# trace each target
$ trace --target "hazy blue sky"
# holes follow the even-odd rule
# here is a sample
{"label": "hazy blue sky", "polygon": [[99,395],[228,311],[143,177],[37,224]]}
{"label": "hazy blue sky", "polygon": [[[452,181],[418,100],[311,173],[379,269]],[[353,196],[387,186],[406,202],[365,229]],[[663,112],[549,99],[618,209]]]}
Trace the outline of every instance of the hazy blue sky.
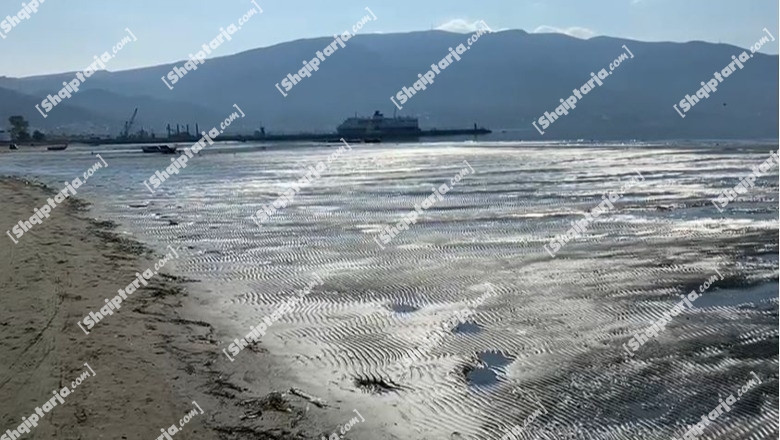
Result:
{"label": "hazy blue sky", "polygon": [[[350,28],[367,13],[364,8],[368,7],[377,15],[377,21],[367,23],[360,33],[388,33],[424,30],[444,26],[452,29],[482,19],[493,29],[519,28],[528,31],[565,31],[578,36],[599,35],[616,36],[645,41],[683,41],[698,40],[727,43],[747,48],[764,35],[763,27],[778,37],[778,0],[432,0],[336,0],[256,0],[265,12],[252,18],[233,36],[233,40],[219,47],[212,56],[220,56],[297,39],[332,35]],[[94,56],[108,50],[126,34],[124,28],[129,28],[139,40],[128,45],[107,65],[110,71],[180,61],[216,36],[220,29],[234,22],[253,5],[247,0],[46,0],[29,20],[24,20],[0,40],[0,75],[23,76],[85,69]],[[21,1],[0,0],[0,20],[21,10]],[[765,46],[762,51],[776,54],[779,45],[775,42]]]}

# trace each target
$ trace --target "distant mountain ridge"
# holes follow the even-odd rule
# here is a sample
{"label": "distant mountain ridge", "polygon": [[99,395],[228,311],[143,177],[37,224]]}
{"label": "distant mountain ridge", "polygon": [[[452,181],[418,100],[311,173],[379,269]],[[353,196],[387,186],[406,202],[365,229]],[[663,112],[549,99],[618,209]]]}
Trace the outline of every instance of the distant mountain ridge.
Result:
{"label": "distant mountain ridge", "polygon": [[[701,87],[699,82],[708,80],[744,50],[734,46],[700,42],[678,43],[650,43],[607,37],[583,40],[560,34],[530,34],[516,29],[481,36],[461,58],[435,77],[435,82],[406,102],[399,114],[419,116],[422,128],[465,128],[477,123],[493,129],[517,129],[523,139],[554,139],[775,138],[778,130],[778,56],[758,53],[722,83],[717,91],[681,118],[672,106]],[[139,125],[161,134],[166,124],[187,123],[209,128],[230,113],[234,103],[239,105],[247,116],[232,128],[250,133],[262,125],[269,131],[333,131],[342,120],[356,112],[369,116],[376,108],[390,115],[396,108],[390,100],[403,86],[408,87],[458,44],[465,44],[469,35],[435,31],[396,34],[368,34],[355,36],[319,65],[319,70],[290,90],[286,98],[274,87],[289,73],[294,72],[332,41],[330,37],[299,40],[212,59],[181,79],[170,91],[160,78],[181,62],[124,71],[96,73],[64,107],[57,106],[45,120],[34,108],[48,93],[55,93],[72,74],[48,75],[24,78],[0,78],[0,87],[17,93],[10,99],[0,99],[0,114],[23,114],[33,126],[51,129],[79,118],[116,135],[134,107],[139,107]],[[531,125],[589,79],[591,72],[598,72],[623,53],[625,44],[635,56],[625,61],[598,87],[580,100],[576,108],[546,129],[543,137]]]}

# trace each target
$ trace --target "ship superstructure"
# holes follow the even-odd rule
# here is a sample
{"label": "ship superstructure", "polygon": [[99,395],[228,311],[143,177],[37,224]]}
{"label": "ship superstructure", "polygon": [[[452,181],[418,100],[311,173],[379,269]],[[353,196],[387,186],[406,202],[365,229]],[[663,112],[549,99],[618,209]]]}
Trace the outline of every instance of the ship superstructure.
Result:
{"label": "ship superstructure", "polygon": [[418,119],[413,117],[397,117],[387,118],[379,111],[375,111],[372,117],[350,117],[337,127],[337,131],[340,136],[351,138],[378,138],[398,136],[405,137],[419,135],[421,132],[419,125]]}

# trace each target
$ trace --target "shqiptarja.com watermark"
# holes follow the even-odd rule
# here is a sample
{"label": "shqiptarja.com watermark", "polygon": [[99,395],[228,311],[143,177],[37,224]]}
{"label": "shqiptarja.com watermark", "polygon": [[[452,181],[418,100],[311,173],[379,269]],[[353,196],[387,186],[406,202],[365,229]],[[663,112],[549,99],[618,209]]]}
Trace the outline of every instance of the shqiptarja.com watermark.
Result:
{"label": "shqiptarja.com watermark", "polygon": [[508,429],[505,433],[499,440],[517,440],[523,438],[527,438],[523,435],[526,428],[530,425],[541,415],[547,415],[548,412],[538,397],[534,393],[528,392],[516,388],[512,390],[512,394],[520,394],[524,396],[528,394],[535,398],[536,402],[535,402],[539,407],[526,417],[522,424],[518,424]]}
{"label": "shqiptarja.com watermark", "polygon": [[[722,82],[732,74],[739,70],[743,69],[746,62],[753,58],[755,53],[765,44],[769,42],[768,38],[764,36],[750,48],[751,53],[749,55],[745,50],[737,56],[733,55],[731,57],[732,61],[725,66],[720,72],[715,72],[713,78],[709,79],[705,84],[704,80],[700,83],[702,87],[693,96],[687,95],[678,104],[682,108],[682,112],[677,108],[677,103],[673,107],[682,118],[686,118],[685,114],[702,99],[709,98],[710,94],[714,94]],[[763,30],[771,37],[771,42],[776,40],[765,27]]]}
{"label": "shqiptarja.com watermark", "polygon": [[158,440],[172,440],[172,437],[183,429],[184,425],[190,422],[195,416],[204,414],[204,412],[196,401],[192,401],[192,404],[197,408],[191,410],[185,414],[183,418],[179,420],[179,425],[173,424],[168,428],[159,428],[162,434],[155,439]]}
{"label": "shqiptarja.com watermark", "polygon": [[[42,220],[50,216],[51,210],[55,208],[71,195],[77,195],[75,190],[85,183],[93,175],[96,170],[107,166],[107,164],[100,154],[95,155],[103,162],[98,162],[83,173],[84,182],[78,176],[71,183],[65,182],[66,187],[59,192],[52,198],[47,198],[47,204],[39,208],[34,208],[35,214],[30,217],[28,221],[20,220],[12,229],[17,239],[22,237],[26,232],[32,229],[33,225],[42,224]],[[16,245],[19,242],[7,230],[7,234]]]}
{"label": "shqiptarja.com watermark", "polygon": [[190,71],[197,70],[199,64],[204,65],[207,55],[211,55],[211,51],[216,49],[227,40],[232,41],[232,35],[242,28],[242,27],[252,16],[264,12],[254,0],[250,0],[257,8],[257,10],[253,8],[246,12],[243,16],[238,19],[238,26],[231,24],[226,28],[220,28],[220,33],[207,44],[200,45],[202,49],[194,54],[188,54],[189,60],[184,63],[182,67],[176,66],[165,76],[160,77],[169,90],[174,90],[172,84],[176,84],[180,80]]}
{"label": "shqiptarja.com watermark", "polygon": [[614,203],[624,196],[626,191],[639,183],[644,182],[645,179],[638,170],[634,170],[639,177],[634,176],[627,182],[623,184],[618,192],[612,191],[605,192],[602,197],[602,202],[595,208],[590,211],[583,214],[584,218],[571,222],[572,226],[565,234],[555,236],[550,240],[549,245],[543,245],[544,249],[555,259],[556,253],[570,241],[580,238],[580,236],[586,233],[590,224],[597,220],[600,215],[605,214],[615,208]]}
{"label": "shqiptarja.com watermark", "polygon": [[716,269],[717,275],[713,275],[699,287],[698,294],[695,289],[686,295],[679,295],[682,300],[667,312],[663,312],[661,317],[644,331],[635,333],[628,343],[631,348],[630,351],[624,342],[623,347],[625,352],[633,358],[634,352],[638,351],[640,347],[644,345],[653,338],[657,337],[660,333],[666,329],[666,325],[675,317],[686,310],[686,306],[690,309],[694,308],[692,303],[701,296],[717,281],[722,281],[725,277]]}
{"label": "shqiptarja.com watermark", "polygon": [[90,370],[81,373],[76,379],[71,382],[71,387],[69,388],[66,386],[59,391],[55,390],[52,393],[54,396],[39,407],[35,407],[35,412],[26,417],[22,417],[23,423],[14,430],[8,429],[0,438],[2,440],[17,440],[21,435],[30,433],[33,428],[37,427],[38,422],[58,404],[65,404],[64,399],[84,381],[88,378],[96,375],[93,369],[86,363],[83,364]]}
{"label": "shqiptarja.com watermark", "polygon": [[278,198],[271,203],[261,205],[263,209],[258,209],[250,218],[259,226],[266,222],[280,210],[292,204],[296,195],[300,192],[301,189],[312,185],[316,180],[321,178],[321,173],[326,171],[328,167],[346,151],[345,145],[351,153],[352,147],[342,137],[341,139],[345,146],[340,146],[338,150],[330,154],[327,160],[327,164],[321,161],[317,163],[313,168],[310,164],[308,172],[297,181],[290,184],[290,188],[281,193]]}
{"label": "shqiptarja.com watermark", "polygon": [[[239,118],[238,113],[234,112],[219,125],[219,129],[215,127],[210,130],[208,134],[204,131],[201,133],[203,137],[197,142],[190,147],[184,149],[182,154],[177,158],[171,158],[172,164],[165,168],[162,172],[158,170],[152,175],[148,179],[152,186],[151,188],[146,180],[142,182],[153,195],[156,189],[173,175],[178,174],[180,170],[186,168],[188,160],[192,158],[194,154],[199,154],[202,148],[206,148],[206,142],[210,145],[214,145],[214,139],[224,133],[225,129],[230,126],[233,121]],[[232,105],[240,112],[241,118],[245,117],[244,112],[236,104]]]}
{"label": "shqiptarja.com watermark", "polygon": [[365,420],[361,414],[360,414],[356,408],[352,410],[361,418],[354,417],[342,426],[341,424],[338,432],[334,432],[326,438],[323,434],[320,440],[342,440],[345,438],[345,434],[355,425],[361,422],[365,422]]}
{"label": "shqiptarja.com watermark", "polygon": [[0,32],[0,37],[6,40],[6,35],[14,28],[21,23],[22,19],[30,19],[32,13],[37,13],[39,5],[45,2],[44,0],[31,0],[28,4],[22,3],[23,8],[13,15],[8,15],[4,20],[0,21],[0,28],[4,32]]}
{"label": "shqiptarja.com watermark", "polygon": [[[564,100],[563,98],[559,99],[560,105],[551,113],[546,112],[538,119],[538,123],[542,126],[541,130],[536,124],[536,121],[532,123],[540,134],[545,135],[543,129],[546,129],[560,117],[568,114],[570,110],[576,108],[575,104],[591,91],[596,88],[596,85],[601,86],[606,78],[625,60],[630,58],[624,53],[609,64],[609,71],[602,69],[597,73],[591,72],[591,78],[579,88],[573,90],[573,94]],[[626,50],[632,59],[634,58],[633,53],[625,45],[621,46]]]}
{"label": "shqiptarja.com watermark", "polygon": [[452,47],[448,48],[450,53],[443,58],[437,63],[430,65],[431,69],[424,74],[418,74],[418,80],[414,82],[410,88],[404,86],[395,96],[391,96],[391,100],[399,110],[403,108],[394,100],[397,99],[403,105],[419,91],[426,90],[428,86],[434,83],[434,78],[438,75],[450,65],[457,61],[461,60],[460,55],[464,54],[481,35],[493,32],[491,28],[482,19],[481,24],[486,27],[481,29],[467,39],[468,46],[464,46],[462,43],[454,49]]}
{"label": "shqiptarja.com watermark", "polygon": [[[694,440],[699,436],[701,436],[710,424],[725,413],[729,413],[734,405],[740,400],[742,396],[753,388],[763,383],[756,373],[751,371],[750,374],[756,378],[748,381],[747,383],[737,390],[737,397],[732,393],[724,399],[720,397],[719,403],[714,409],[707,414],[701,416],[701,421],[689,426],[689,428],[682,437],[686,440]],[[672,440],[681,440],[674,436]]]}
{"label": "shqiptarja.com watermark", "polygon": [[432,194],[426,198],[420,203],[414,205],[414,209],[410,211],[393,226],[386,226],[381,234],[375,235],[373,239],[382,250],[386,248],[381,244],[388,244],[402,231],[409,230],[409,224],[416,224],[419,215],[423,215],[423,210],[427,210],[440,201],[444,200],[444,196],[458,183],[471,171],[471,174],[475,174],[474,170],[466,160],[462,160],[469,168],[464,168],[450,180],[450,185],[443,183],[439,188],[431,187]]}
{"label": "shqiptarja.com watermark", "polygon": [[434,331],[426,337],[424,342],[417,344],[414,349],[410,350],[399,362],[404,368],[402,377],[406,376],[410,371],[412,364],[419,361],[425,355],[443,342],[447,336],[452,333],[452,329],[458,322],[465,324],[476,313],[474,309],[480,306],[488,299],[497,295],[493,286],[490,282],[486,282],[486,292],[481,295],[477,298],[468,302],[466,306],[462,309],[453,313],[450,318],[441,323]]}
{"label": "shqiptarja.com watermark", "polygon": [[[63,100],[69,98],[74,94],[78,92],[81,85],[96,72],[101,69],[105,70],[108,62],[127,44],[132,41],[137,41],[137,39],[128,27],[125,29],[130,36],[125,37],[112,47],[112,54],[107,51],[98,57],[93,55],[94,62],[81,72],[77,72],[75,77],[69,82],[63,82],[63,87],[55,96],[49,95],[40,104],[36,104],[36,108],[43,117],[47,118],[49,112]],[[46,112],[40,109],[42,105]]]}
{"label": "shqiptarja.com watermark", "polygon": [[[168,248],[171,252],[164,256],[154,264],[154,271],[150,268],[141,273],[135,273],[136,278],[123,289],[118,289],[118,295],[110,299],[105,299],[105,305],[100,308],[98,312],[91,312],[77,323],[84,333],[88,335],[90,330],[97,324],[107,317],[120,309],[123,301],[128,299],[128,295],[132,294],[143,286],[147,286],[149,281],[153,276],[157,275],[159,270],[169,261],[175,257],[179,258],[178,253],[169,244]],[[81,325],[87,325],[87,330]]]}
{"label": "shqiptarja.com watermark", "polygon": [[[234,339],[234,342],[229,345],[227,349],[223,349],[223,353],[233,363],[235,356],[252,343],[258,342],[260,338],[265,336],[267,330],[284,315],[289,312],[312,291],[313,287],[317,285],[322,286],[324,282],[317,273],[312,273],[316,280],[311,282],[304,288],[297,291],[295,295],[285,301],[269,316],[264,317],[262,322],[258,323],[258,327],[250,326],[251,331],[244,337]],[[232,356],[228,354],[227,350],[229,350]]]}
{"label": "shqiptarja.com watermark", "polygon": [[[366,15],[358,22],[352,26],[352,32],[346,31],[340,34],[334,35],[334,41],[332,42],[321,51],[315,52],[316,56],[309,61],[303,61],[304,67],[299,70],[296,74],[289,74],[281,81],[284,91],[280,88],[279,83],[276,83],[276,87],[284,97],[288,97],[288,92],[305,77],[311,77],[313,71],[318,71],[321,62],[324,62],[326,58],[336,52],[339,47],[344,48],[347,41],[356,35],[357,31],[361,29],[366,22],[371,21],[371,17]],[[371,13],[373,20],[377,20],[375,15],[368,7],[364,8]]]}
{"label": "shqiptarja.com watermark", "polygon": [[744,194],[755,185],[755,181],[759,178],[765,175],[780,162],[778,155],[779,151],[769,151],[769,157],[762,163],[758,165],[753,165],[751,173],[741,179],[740,183],[731,188],[723,190],[717,198],[712,200],[713,205],[717,208],[719,212],[723,212],[724,208],[731,202],[737,199],[739,195]]}

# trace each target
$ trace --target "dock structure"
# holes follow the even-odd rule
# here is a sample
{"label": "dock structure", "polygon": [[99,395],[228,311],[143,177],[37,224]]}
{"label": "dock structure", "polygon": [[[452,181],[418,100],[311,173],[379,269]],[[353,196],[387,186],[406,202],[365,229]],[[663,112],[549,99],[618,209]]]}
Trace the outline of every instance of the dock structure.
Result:
{"label": "dock structure", "polygon": [[[308,133],[286,134],[271,134],[263,133],[252,135],[222,135],[215,142],[320,142],[326,143],[339,142],[342,138],[348,142],[364,143],[385,142],[390,141],[413,142],[425,138],[463,136],[475,136],[491,134],[491,130],[479,127],[469,129],[421,130],[419,132],[406,134],[404,133],[384,134],[375,133],[370,136],[356,137],[345,137],[337,133]],[[135,138],[129,139],[119,138],[91,139],[87,144],[94,145],[150,144],[170,143],[195,142],[200,138],[192,136],[188,138],[178,136],[172,139],[156,138]],[[70,142],[79,142],[74,139]]]}

